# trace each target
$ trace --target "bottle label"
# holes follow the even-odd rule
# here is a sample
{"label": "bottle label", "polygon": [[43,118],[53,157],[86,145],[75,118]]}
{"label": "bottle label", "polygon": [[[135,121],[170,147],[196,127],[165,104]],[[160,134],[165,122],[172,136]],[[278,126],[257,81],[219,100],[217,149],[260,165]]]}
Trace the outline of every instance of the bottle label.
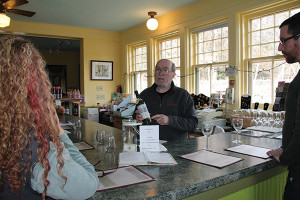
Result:
{"label": "bottle label", "polygon": [[143,119],[148,118],[150,119],[150,115],[147,108],[146,104],[142,104],[138,106],[138,110],[139,110],[141,116],[142,114],[143,118]]}

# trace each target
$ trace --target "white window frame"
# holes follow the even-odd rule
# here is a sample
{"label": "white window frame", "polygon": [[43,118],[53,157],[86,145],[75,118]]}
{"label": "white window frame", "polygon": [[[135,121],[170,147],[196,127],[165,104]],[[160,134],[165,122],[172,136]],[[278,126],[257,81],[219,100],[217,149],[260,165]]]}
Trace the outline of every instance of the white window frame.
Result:
{"label": "white window frame", "polygon": [[[257,102],[261,104],[266,103],[273,104],[275,101],[275,94],[276,86],[274,78],[274,72],[273,72],[275,68],[280,67],[281,64],[275,66],[275,61],[281,60],[285,63],[285,60],[281,53],[277,51],[279,42],[279,26],[282,22],[276,24],[275,17],[276,14],[284,12],[289,11],[289,16],[291,16],[291,10],[296,8],[300,8],[298,5],[297,7],[293,7],[282,9],[282,8],[274,11],[268,12],[265,11],[263,14],[258,13],[257,15],[250,15],[249,17],[245,17],[245,27],[246,43],[245,41],[246,47],[245,46],[246,54],[246,65],[248,76],[247,75],[248,83],[248,92],[252,97],[252,103]],[[266,100],[259,100],[255,99],[254,94],[256,93],[253,84],[252,76],[253,72],[252,65],[253,63],[257,63],[260,62],[271,62],[272,64],[271,68],[269,69],[271,73],[271,87],[269,86],[271,89],[270,94],[271,92],[271,97],[270,102],[266,102]],[[260,42],[255,45],[252,44],[252,39],[251,35],[255,32],[267,30],[274,28],[274,40],[263,43],[260,37]],[[251,20],[260,19],[264,18],[273,14],[274,22],[274,26],[265,28],[261,28],[254,31],[251,30]],[[252,47],[257,45],[257,44],[261,46],[265,45],[274,45],[274,50],[273,55],[269,56],[268,55],[264,56],[252,56]],[[259,54],[262,55],[262,47],[259,47],[260,51]],[[265,94],[270,95],[265,92],[260,92],[264,95]],[[296,66],[295,65],[289,65],[292,67]],[[285,81],[284,79],[280,81]],[[285,66],[287,65],[289,64],[285,64]],[[262,99],[266,99],[266,97]],[[260,90],[259,88],[256,89]]]}
{"label": "white window frame", "polygon": [[[210,25],[196,29],[195,29],[191,31],[193,40],[193,50],[192,48],[193,54],[193,59],[195,63],[193,67],[195,70],[195,94],[197,95],[201,93],[209,97],[212,93],[213,84],[212,79],[213,81],[212,75],[214,74],[212,69],[216,66],[220,65],[224,65],[224,75],[225,73],[225,68],[229,66],[229,46],[228,44],[227,49],[223,49],[223,47],[222,46],[220,52],[224,51],[228,51],[227,60],[224,62],[215,62],[203,63],[199,63],[198,59],[198,55],[203,54],[205,53],[199,52],[198,47],[199,43],[203,43],[198,41],[198,33],[202,33],[203,32],[226,27],[227,27],[228,30],[228,22],[224,21],[226,22],[221,22]],[[208,92],[200,92],[199,86],[199,78],[198,78],[200,69],[201,70],[203,70],[203,68],[208,68],[210,72],[210,80]],[[221,36],[220,40],[227,38],[229,41],[228,32],[226,37]],[[226,89],[228,86],[229,79],[227,76],[226,81],[227,82]],[[217,93],[225,93],[225,91],[214,91]],[[220,51],[216,51],[212,50],[212,52],[218,52]],[[204,41],[203,44],[204,46]]]}
{"label": "white window frame", "polygon": [[[139,93],[143,90],[147,88],[148,85],[147,76],[147,47],[145,43],[144,43],[132,47],[132,51],[131,53],[132,57],[131,60],[132,66],[130,70],[130,75],[132,78],[132,83],[133,83],[132,87],[132,91],[138,90],[139,92]],[[142,51],[142,54],[136,55],[136,50],[140,48],[144,49],[146,50],[146,52],[144,54]],[[144,62],[142,58],[140,63],[137,60],[137,56],[141,55],[143,57],[144,55],[146,59]],[[146,82],[144,87],[142,87],[143,83],[143,79],[142,78],[138,79],[137,77],[139,76],[145,76]],[[146,68],[142,69],[137,69],[137,64],[139,64],[146,65]],[[139,83],[136,82],[140,81],[139,82]],[[137,86],[140,85],[140,87]],[[145,75],[146,73],[146,77]]]}
{"label": "white window frame", "polygon": [[[159,60],[162,59],[168,59],[175,63],[176,69],[176,75],[173,80],[174,84],[179,87],[180,87],[180,37],[178,34],[167,37],[164,37],[160,39],[157,40],[157,51]],[[176,48],[177,48],[177,55],[175,56],[173,56],[171,52],[171,57],[166,57],[166,52],[164,56],[163,53],[164,52],[168,51],[169,49],[172,53],[172,50]],[[164,43],[168,42],[169,40],[171,43],[171,47],[169,48],[162,49],[162,43]],[[176,39],[177,41],[177,45],[176,47],[172,47],[172,41]],[[177,61],[176,63],[174,60],[175,58]]]}

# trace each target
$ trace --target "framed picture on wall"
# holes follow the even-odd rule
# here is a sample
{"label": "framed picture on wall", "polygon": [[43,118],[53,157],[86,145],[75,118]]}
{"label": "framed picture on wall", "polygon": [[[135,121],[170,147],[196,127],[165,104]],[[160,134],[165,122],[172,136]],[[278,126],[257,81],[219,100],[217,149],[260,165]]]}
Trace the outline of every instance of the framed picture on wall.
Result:
{"label": "framed picture on wall", "polygon": [[91,80],[113,80],[113,62],[111,61],[101,61],[91,60]]}

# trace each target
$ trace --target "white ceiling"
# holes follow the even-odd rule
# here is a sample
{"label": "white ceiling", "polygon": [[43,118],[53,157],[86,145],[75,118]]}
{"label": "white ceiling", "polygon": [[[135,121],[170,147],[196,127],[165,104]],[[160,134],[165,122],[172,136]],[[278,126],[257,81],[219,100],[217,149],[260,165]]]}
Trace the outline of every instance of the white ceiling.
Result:
{"label": "white ceiling", "polygon": [[156,11],[158,17],[185,6],[200,0],[28,0],[29,4],[22,5],[14,8],[37,12],[33,17],[27,17],[11,13],[5,13],[14,20],[35,22],[80,27],[103,30],[120,32],[139,25],[145,23],[149,17],[148,16],[148,11]]}

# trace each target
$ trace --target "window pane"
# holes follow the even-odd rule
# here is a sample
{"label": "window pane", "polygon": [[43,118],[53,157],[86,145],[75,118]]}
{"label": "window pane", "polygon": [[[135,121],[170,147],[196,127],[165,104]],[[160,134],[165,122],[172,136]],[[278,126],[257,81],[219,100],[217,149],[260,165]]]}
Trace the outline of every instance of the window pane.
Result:
{"label": "window pane", "polygon": [[172,50],[172,57],[178,57],[177,50],[177,48],[173,49]]}
{"label": "window pane", "polygon": [[171,58],[171,49],[167,49],[169,50],[166,50],[166,57],[167,59]]}
{"label": "window pane", "polygon": [[170,49],[171,47],[171,41],[169,40],[167,41],[166,42],[166,49]]}
{"label": "window pane", "polygon": [[260,31],[255,31],[257,32],[253,32],[251,36],[251,44],[253,45],[260,44]]}
{"label": "window pane", "polygon": [[212,63],[212,53],[207,53],[205,54],[204,55],[204,63]]}
{"label": "window pane", "polygon": [[224,62],[228,61],[228,54],[229,56],[228,50],[224,50],[226,51],[222,51],[222,62]]}
{"label": "window pane", "polygon": [[219,40],[214,40],[213,43],[213,51],[220,51],[222,48],[221,39],[217,39]]}
{"label": "window pane", "polygon": [[251,31],[255,31],[260,29],[260,18],[256,19],[251,20]]}
{"label": "window pane", "polygon": [[252,48],[251,57],[254,58],[260,57],[260,46],[259,45],[257,46],[253,46]]}
{"label": "window pane", "polygon": [[285,12],[283,12],[275,14],[275,26],[280,26],[280,25],[283,21],[289,17],[289,12],[287,11]]}
{"label": "window pane", "polygon": [[178,47],[177,46],[177,39],[173,39],[172,42],[172,48]]}
{"label": "window pane", "polygon": [[264,57],[269,56],[273,56],[274,54],[274,45],[272,42],[271,44],[261,45],[261,56]]}
{"label": "window pane", "polygon": [[[175,65],[176,67],[180,67],[180,39],[177,35],[176,37],[170,39],[169,37],[168,39],[158,42],[161,44],[165,43],[166,45],[166,50],[158,49],[159,53],[159,59],[168,59],[172,61]],[[180,84],[180,79],[178,79],[177,81],[178,83],[178,87]],[[163,45],[158,45],[161,46]],[[203,50],[203,47],[202,48]]]}
{"label": "window pane", "polygon": [[[132,89],[136,89],[140,92],[141,92],[143,78],[141,75],[141,71],[143,70],[147,70],[147,50],[146,45],[143,45],[143,46],[135,48],[134,48],[133,52],[134,56],[133,61],[133,67],[132,71],[135,75],[133,81],[134,79],[134,88]],[[144,79],[145,83],[143,83],[147,85],[147,79]],[[144,73],[146,73],[145,71]]]}
{"label": "window pane", "polygon": [[201,93],[207,96],[210,96],[210,69],[208,68],[198,68],[199,72],[198,70],[198,91],[199,95]]}
{"label": "window pane", "polygon": [[222,39],[222,50],[224,50],[228,49],[228,38],[224,38],[226,39]]}
{"label": "window pane", "polygon": [[265,43],[274,42],[274,32],[275,32],[274,28],[272,28],[270,29],[262,30],[261,33],[262,37],[261,39],[262,43]]}
{"label": "window pane", "polygon": [[221,28],[217,28],[219,29],[214,29],[213,32],[213,39],[217,39],[221,38],[222,34],[221,30],[222,32]]}
{"label": "window pane", "polygon": [[226,91],[226,88],[228,88],[228,83],[229,81],[228,76],[225,75],[225,69],[227,65],[216,65],[212,67],[212,71],[211,80],[212,80],[211,93],[222,93]]}
{"label": "window pane", "polygon": [[213,62],[221,62],[222,60],[222,52],[218,51],[220,52],[214,52],[213,55]]}
{"label": "window pane", "polygon": [[228,37],[228,27],[223,27],[222,30],[222,37]]}
{"label": "window pane", "polygon": [[[272,62],[261,62],[259,63],[253,63],[252,66],[252,72],[253,70],[252,77],[252,102],[267,103],[271,103],[273,93],[272,88],[272,72],[271,74],[270,70],[272,67]],[[262,70],[267,70],[265,71]]]}
{"label": "window pane", "polygon": [[274,25],[274,15],[270,15],[268,16],[262,17],[261,24],[261,28],[263,29],[271,27],[275,26]]}
{"label": "window pane", "polygon": [[198,34],[198,42],[203,42],[203,32],[199,33]]}
{"label": "window pane", "polygon": [[165,48],[165,42],[162,42],[161,45],[161,50],[165,50],[166,46]]}
{"label": "window pane", "polygon": [[176,75],[173,80],[174,84],[179,87],[180,87],[180,69],[177,70],[176,68]]}
{"label": "window pane", "polygon": [[204,53],[203,47],[203,43],[199,43],[198,46],[198,53]]}
{"label": "window pane", "polygon": [[209,31],[205,31],[204,34],[204,39],[205,41],[210,40],[212,40],[212,31],[211,30]]}
{"label": "window pane", "polygon": [[141,75],[141,86],[140,91],[142,91],[148,87],[147,84],[147,72],[142,72]]}
{"label": "window pane", "polygon": [[204,52],[212,52],[212,41],[207,41],[209,42],[204,42]]}
{"label": "window pane", "polygon": [[291,16],[299,12],[300,12],[300,8],[295,8],[297,9],[292,9],[291,12]]}

